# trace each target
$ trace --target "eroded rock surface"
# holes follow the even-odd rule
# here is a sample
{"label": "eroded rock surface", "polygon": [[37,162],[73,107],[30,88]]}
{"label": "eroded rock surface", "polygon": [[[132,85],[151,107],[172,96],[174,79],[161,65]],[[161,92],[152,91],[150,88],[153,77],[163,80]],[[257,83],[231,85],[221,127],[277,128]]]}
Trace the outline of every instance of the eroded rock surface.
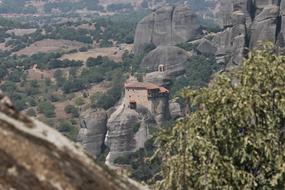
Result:
{"label": "eroded rock surface", "polygon": [[211,43],[217,48],[216,55],[218,62],[224,63],[230,65],[239,65],[248,49],[255,48],[258,44],[259,41],[269,41],[279,46],[282,51],[285,46],[284,36],[285,20],[284,14],[285,6],[285,0],[223,0],[221,4],[221,12],[224,30],[222,32],[218,33]]}
{"label": "eroded rock surface", "polygon": [[[163,83],[163,81],[167,82],[167,81],[172,79],[183,74],[185,70],[184,63],[191,57],[189,53],[182,49],[178,47],[174,46],[159,46],[154,50],[147,54],[142,61],[140,67],[148,73],[145,80],[149,82],[153,82],[154,83],[159,84]],[[159,65],[161,65],[165,67],[165,68],[164,72],[159,72]],[[154,75],[150,73],[155,72]]]}
{"label": "eroded rock surface", "polygon": [[110,151],[106,159],[106,164],[111,165],[113,164],[116,158],[127,155],[131,153],[140,148],[144,147],[144,142],[149,138],[149,134],[147,128],[148,124],[149,125],[155,124],[155,120],[152,114],[148,110],[143,107],[139,107],[135,110],[129,108],[123,104],[118,106],[115,112],[111,116],[108,121],[107,128],[108,126],[108,132],[106,138],[106,145],[109,147]]}
{"label": "eroded rock surface", "polygon": [[158,9],[149,15],[139,22],[136,29],[134,47],[136,55],[137,54],[143,53],[144,49],[147,45],[152,44],[156,46],[165,45],[173,45],[188,41],[196,38],[201,35],[201,28],[198,22],[196,14],[186,5],[181,5],[173,6],[167,5],[169,6],[164,6]]}
{"label": "eroded rock surface", "polygon": [[0,189],[31,190],[60,190],[64,189],[73,190],[84,190],[103,189],[105,190],[146,189],[126,178],[120,177],[107,169],[97,164],[88,156],[84,152],[55,130],[36,120],[30,118],[14,110],[9,100],[0,93],[0,184]]}
{"label": "eroded rock surface", "polygon": [[106,111],[100,110],[94,110],[90,109],[92,110],[88,110],[81,114],[80,119],[80,124],[81,128],[79,132],[78,139],[78,140],[85,150],[86,149],[92,156],[96,157],[98,156],[102,153],[102,149],[104,142],[105,136],[107,132],[107,121],[108,119]]}

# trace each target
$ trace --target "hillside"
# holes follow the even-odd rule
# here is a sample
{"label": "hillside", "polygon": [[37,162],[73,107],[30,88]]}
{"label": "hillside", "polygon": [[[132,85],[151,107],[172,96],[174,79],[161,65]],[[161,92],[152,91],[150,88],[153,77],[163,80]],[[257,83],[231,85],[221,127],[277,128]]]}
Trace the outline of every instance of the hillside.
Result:
{"label": "hillside", "polygon": [[145,9],[149,8],[154,9],[161,6],[165,5],[167,3],[173,4],[174,3],[178,3],[182,4],[184,3],[188,3],[192,5],[194,10],[203,10],[207,7],[213,6],[215,3],[211,1],[204,1],[190,0],[186,1],[178,0],[166,0],[162,1],[152,0],[60,0],[56,1],[52,0],[2,0],[0,6],[0,14],[7,14],[11,13],[18,14],[52,14],[69,13],[78,11],[87,13],[88,12],[96,12],[102,14],[110,13],[123,12],[135,10],[140,9]]}

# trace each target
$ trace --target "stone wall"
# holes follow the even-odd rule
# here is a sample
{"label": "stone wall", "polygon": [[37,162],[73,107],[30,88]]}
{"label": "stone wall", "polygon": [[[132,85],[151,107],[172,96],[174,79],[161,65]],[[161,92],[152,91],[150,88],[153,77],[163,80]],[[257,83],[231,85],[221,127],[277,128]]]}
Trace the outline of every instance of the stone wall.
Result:
{"label": "stone wall", "polygon": [[129,103],[132,101],[136,101],[137,105],[141,105],[150,110],[151,106],[150,107],[150,102],[148,98],[148,91],[145,89],[125,89],[124,102],[125,106],[129,106]]}

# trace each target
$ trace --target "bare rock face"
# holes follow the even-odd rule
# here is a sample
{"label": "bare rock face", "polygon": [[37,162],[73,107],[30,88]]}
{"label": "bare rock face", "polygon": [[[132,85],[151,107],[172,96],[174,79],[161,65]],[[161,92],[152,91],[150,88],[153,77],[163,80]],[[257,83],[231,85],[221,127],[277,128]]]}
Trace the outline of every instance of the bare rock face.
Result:
{"label": "bare rock face", "polygon": [[156,84],[160,86],[169,86],[171,84],[172,78],[173,77],[168,76],[166,72],[162,72],[156,71],[155,72],[147,73],[146,74],[144,77],[144,82],[147,82]]}
{"label": "bare rock face", "polygon": [[171,117],[173,119],[175,119],[183,116],[183,115],[180,104],[176,102],[171,102],[169,106]]}
{"label": "bare rock face", "polygon": [[263,40],[271,41],[271,42],[275,43],[276,40],[277,24],[279,13],[279,7],[275,5],[269,5],[264,7],[260,13],[256,16],[254,21],[251,27],[251,32],[250,47],[252,48],[257,46],[257,42]]}
{"label": "bare rock face", "polygon": [[154,44],[155,46],[166,45],[173,45],[188,41],[192,39],[196,38],[200,36],[201,32],[200,26],[197,21],[197,17],[190,9],[190,8],[184,5],[179,5],[177,6],[166,6],[162,7],[149,15],[139,22],[136,29],[134,46],[135,54],[139,54],[143,53],[145,47],[150,44]]}
{"label": "bare rock face", "polygon": [[212,54],[214,55],[216,53],[217,49],[210,41],[206,39],[202,39],[197,48],[197,51],[202,54]]}
{"label": "bare rock face", "polygon": [[149,137],[148,131],[146,127],[150,124],[155,124],[154,118],[150,112],[144,108],[139,107],[135,110],[129,108],[122,103],[111,116],[108,121],[107,128],[108,126],[108,132],[106,138],[106,145],[109,147],[110,151],[106,159],[106,165],[112,165],[116,158],[127,155],[131,153],[140,148],[144,147],[145,142]]}
{"label": "bare rock face", "polygon": [[229,28],[228,28],[223,31],[219,33],[214,37],[212,42],[216,47],[217,49],[216,54],[217,62],[220,63],[226,63],[229,65],[237,65],[241,62],[244,55],[243,52],[244,52],[245,44],[245,29],[244,25],[236,25],[236,26]]}
{"label": "bare rock face", "polygon": [[31,190],[60,190],[64,189],[73,190],[91,190],[95,189],[114,190],[123,190],[146,189],[126,178],[120,177],[116,175],[107,169],[97,164],[88,156],[84,152],[55,130],[36,120],[29,118],[22,114],[14,110],[9,100],[0,94],[0,185],[0,189]]}
{"label": "bare rock face", "polygon": [[80,115],[80,124],[81,128],[79,132],[78,139],[78,140],[85,150],[87,150],[91,155],[95,157],[99,156],[102,152],[102,148],[104,143],[105,136],[107,132],[107,113],[104,111],[90,110],[88,110]]}
{"label": "bare rock face", "polygon": [[217,48],[216,56],[218,61],[230,65],[239,65],[239,64],[244,56],[245,50],[257,47],[259,41],[271,41],[280,47],[282,53],[284,53],[285,42],[284,38],[285,24],[284,20],[285,0],[224,0],[222,8],[221,8],[224,24],[224,31],[218,33],[211,43]]}
{"label": "bare rock face", "polygon": [[148,72],[154,72],[158,71],[159,64],[160,65],[164,65],[165,67],[165,76],[174,77],[181,75],[185,70],[184,65],[184,64],[190,57],[189,53],[182,49],[178,47],[174,46],[160,46],[145,56],[141,63],[140,67]]}
{"label": "bare rock face", "polygon": [[[277,42],[279,46],[283,49],[284,49],[285,45],[285,1],[283,0],[282,0],[280,6],[280,15],[279,19],[281,19],[280,28],[280,32],[278,36],[276,37],[278,37]],[[284,50],[282,50],[283,52],[284,54]]]}

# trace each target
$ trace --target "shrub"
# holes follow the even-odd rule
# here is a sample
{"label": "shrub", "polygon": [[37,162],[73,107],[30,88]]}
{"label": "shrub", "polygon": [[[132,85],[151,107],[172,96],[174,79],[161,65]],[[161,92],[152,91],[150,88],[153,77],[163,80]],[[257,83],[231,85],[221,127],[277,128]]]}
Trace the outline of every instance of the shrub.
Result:
{"label": "shrub", "polygon": [[48,101],[43,101],[41,102],[40,102],[38,106],[38,110],[39,112],[44,114],[47,118],[50,118],[55,117],[55,108],[53,104],[52,104]]}
{"label": "shrub", "polygon": [[67,105],[64,109],[67,114],[72,114],[72,116],[77,118],[78,116],[79,118],[79,113],[77,108],[75,106],[71,105]]}
{"label": "shrub", "polygon": [[26,113],[28,116],[35,117],[36,116],[36,112],[33,108],[29,108],[31,109],[28,109]]}

